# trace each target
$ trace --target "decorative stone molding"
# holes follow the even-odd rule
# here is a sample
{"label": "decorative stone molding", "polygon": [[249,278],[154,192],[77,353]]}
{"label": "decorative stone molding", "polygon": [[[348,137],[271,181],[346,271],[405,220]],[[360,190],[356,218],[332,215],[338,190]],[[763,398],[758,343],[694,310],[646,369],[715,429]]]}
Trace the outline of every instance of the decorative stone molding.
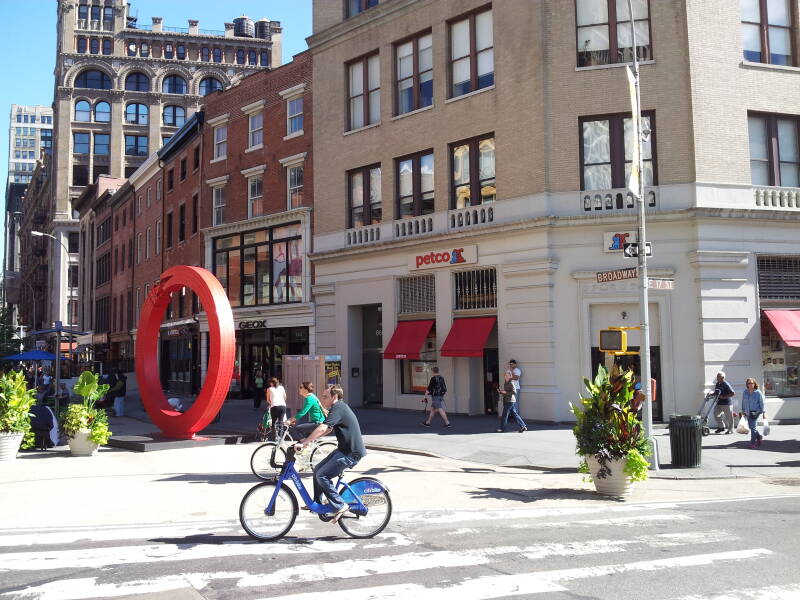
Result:
{"label": "decorative stone molding", "polygon": [[239,171],[244,177],[248,178],[265,172],[267,165],[263,164]]}
{"label": "decorative stone molding", "polygon": [[298,165],[304,162],[307,155],[307,151],[302,153],[297,154],[284,158],[278,159],[280,164],[285,168]]}
{"label": "decorative stone molding", "polygon": [[300,96],[304,93],[306,87],[305,83],[302,83],[278,92],[279,95],[285,100],[290,100]]}

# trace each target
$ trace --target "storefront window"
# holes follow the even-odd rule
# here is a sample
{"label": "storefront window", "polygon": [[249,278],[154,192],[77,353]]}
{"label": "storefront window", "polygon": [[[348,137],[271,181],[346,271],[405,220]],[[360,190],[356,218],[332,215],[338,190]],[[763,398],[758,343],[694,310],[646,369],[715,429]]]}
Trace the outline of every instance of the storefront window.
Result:
{"label": "storefront window", "polygon": [[217,239],[214,243],[215,253],[215,274],[226,290],[232,306],[249,306],[276,303],[301,302],[303,298],[303,268],[304,248],[301,236],[301,225],[297,224],[253,231]]}
{"label": "storefront window", "polygon": [[779,397],[787,397],[800,396],[800,348],[786,345],[768,318],[762,316],[761,323],[763,376],[764,376],[763,389],[766,396]]}
{"label": "storefront window", "polygon": [[420,359],[406,359],[400,360],[401,372],[401,392],[404,394],[416,394],[421,395],[425,393],[429,381],[432,376],[432,371],[433,367],[437,366],[437,360],[438,356],[436,340],[436,331],[434,325],[431,329],[420,353]]}

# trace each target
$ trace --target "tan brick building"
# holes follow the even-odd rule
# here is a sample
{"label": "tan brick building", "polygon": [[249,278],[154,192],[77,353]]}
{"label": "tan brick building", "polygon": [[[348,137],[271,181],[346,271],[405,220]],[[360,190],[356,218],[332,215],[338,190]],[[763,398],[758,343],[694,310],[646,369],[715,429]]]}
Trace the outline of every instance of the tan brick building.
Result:
{"label": "tan brick building", "polygon": [[[625,64],[633,55],[626,2],[399,0],[353,3],[316,1],[310,48],[314,63],[315,110],[314,149],[319,157],[315,170],[314,298],[317,307],[316,352],[341,355],[350,399],[392,407],[417,408],[431,368],[437,364],[448,382],[448,408],[465,414],[492,411],[497,400],[492,391],[511,357],[523,368],[521,410],[524,416],[545,421],[570,421],[569,402],[581,392],[581,379],[603,361],[596,335],[604,327],[639,324],[638,296],[634,282],[597,283],[596,273],[634,265],[622,256],[620,241],[635,241],[637,201],[626,190],[632,144]],[[694,412],[718,369],[740,390],[747,375],[758,378],[768,397],[767,413],[777,418],[800,417],[800,353],[785,324],[800,321],[800,255],[797,232],[800,215],[798,76],[798,3],[756,1],[743,4],[726,0],[637,0],[633,2],[642,85],[642,110],[649,135],[644,145],[648,238],[654,247],[649,276],[675,280],[675,290],[651,290],[651,356],[658,387],[654,416]]]}

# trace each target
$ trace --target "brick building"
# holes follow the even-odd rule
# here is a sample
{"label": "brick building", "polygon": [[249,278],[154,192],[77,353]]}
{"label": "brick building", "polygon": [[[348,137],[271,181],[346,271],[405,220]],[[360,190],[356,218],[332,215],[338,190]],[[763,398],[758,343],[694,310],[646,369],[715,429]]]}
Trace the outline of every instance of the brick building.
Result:
{"label": "brick building", "polygon": [[[312,236],[311,208],[313,204],[312,175],[312,127],[311,56],[302,52],[290,63],[268,72],[252,75],[230,90],[206,98],[202,158],[201,227],[205,242],[205,266],[216,275],[227,291],[233,310],[237,333],[237,363],[233,385],[244,394],[252,394],[252,380],[257,370],[262,370],[265,376],[282,376],[282,355],[287,354],[307,354],[314,344],[314,307],[311,297],[311,272],[308,257]],[[204,342],[200,364],[205,368],[207,346]],[[200,331],[207,331],[207,320],[200,314]]]}
{"label": "brick building", "polygon": [[[433,365],[442,369],[456,412],[481,413],[496,407],[493,388],[510,357],[523,368],[521,413],[543,421],[570,421],[569,403],[604,359],[597,346],[599,329],[640,323],[636,282],[599,282],[596,273],[630,266],[615,239],[635,240],[637,201],[625,190],[633,141],[625,65],[633,56],[626,3],[507,0],[391,0],[345,4],[315,0],[309,48],[314,64],[315,109],[314,149],[319,157],[314,176],[316,353],[341,354],[348,397],[398,408],[416,408]],[[692,411],[719,369],[740,387],[748,375],[763,381],[770,417],[800,417],[800,354],[789,332],[800,325],[800,253],[796,244],[800,209],[800,112],[796,103],[800,6],[799,0],[738,2],[729,1],[637,0],[633,2],[647,139],[643,151],[651,277],[675,280],[675,290],[650,290],[652,374],[658,381],[654,418]],[[634,330],[628,346],[641,343]]]}

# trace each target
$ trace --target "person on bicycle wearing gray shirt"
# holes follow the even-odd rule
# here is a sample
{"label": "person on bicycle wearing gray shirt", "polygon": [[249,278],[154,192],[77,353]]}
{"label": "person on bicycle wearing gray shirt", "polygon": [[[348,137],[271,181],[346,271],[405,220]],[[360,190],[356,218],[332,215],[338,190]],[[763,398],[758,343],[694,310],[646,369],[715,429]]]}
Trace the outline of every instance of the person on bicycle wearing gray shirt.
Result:
{"label": "person on bicycle wearing gray shirt", "polygon": [[319,425],[306,437],[298,442],[301,448],[305,448],[308,444],[333,430],[337,438],[338,448],[317,465],[314,471],[314,500],[319,502],[321,492],[325,494],[334,510],[331,522],[336,523],[350,508],[337,492],[333,483],[333,479],[340,476],[345,469],[352,468],[367,454],[362,438],[360,427],[355,414],[343,400],[344,392],[340,385],[329,385],[320,395],[320,401],[323,407],[329,411],[325,421]]}

